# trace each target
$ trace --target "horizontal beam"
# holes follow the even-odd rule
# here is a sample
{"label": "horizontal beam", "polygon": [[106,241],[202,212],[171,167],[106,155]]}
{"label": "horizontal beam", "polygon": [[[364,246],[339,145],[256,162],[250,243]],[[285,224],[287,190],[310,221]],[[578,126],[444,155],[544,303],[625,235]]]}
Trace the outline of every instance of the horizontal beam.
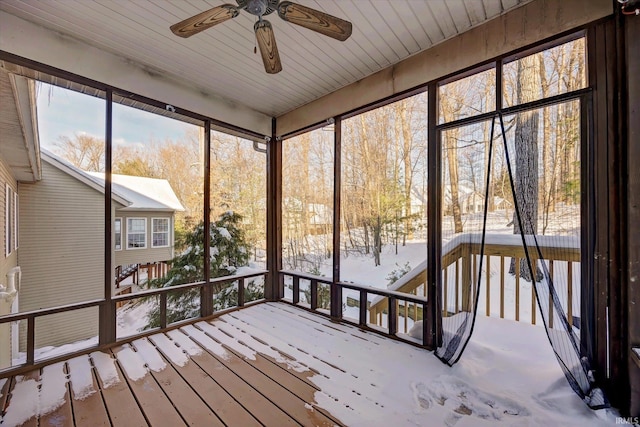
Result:
{"label": "horizontal beam", "polygon": [[277,135],[284,135],[331,117],[335,117],[439,79],[545,40],[613,14],[612,0],[535,0],[527,4],[404,60],[396,64],[281,116],[277,117]]}

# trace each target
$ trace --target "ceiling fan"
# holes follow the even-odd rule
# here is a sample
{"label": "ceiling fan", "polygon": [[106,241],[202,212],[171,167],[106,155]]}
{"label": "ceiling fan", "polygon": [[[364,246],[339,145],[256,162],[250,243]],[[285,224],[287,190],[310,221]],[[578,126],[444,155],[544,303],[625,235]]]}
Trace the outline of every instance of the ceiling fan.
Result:
{"label": "ceiling fan", "polygon": [[284,20],[301,26],[341,41],[345,40],[352,34],[352,23],[317,10],[288,1],[272,0],[236,0],[237,6],[230,4],[224,4],[198,14],[171,26],[171,30],[175,35],[186,38],[196,34],[218,24],[238,16],[240,8],[258,17],[258,21],[254,24],[254,30],[265,68],[266,73],[273,74],[280,72],[282,67],[271,23],[262,17],[277,10],[279,17]]}

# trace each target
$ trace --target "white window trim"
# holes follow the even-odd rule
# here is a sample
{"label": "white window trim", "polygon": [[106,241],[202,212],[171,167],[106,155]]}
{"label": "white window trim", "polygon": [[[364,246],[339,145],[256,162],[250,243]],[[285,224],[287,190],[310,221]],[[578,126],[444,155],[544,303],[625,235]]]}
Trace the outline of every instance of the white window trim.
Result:
{"label": "white window trim", "polygon": [[9,222],[10,217],[9,215],[10,209],[10,205],[9,201],[10,197],[10,187],[7,182],[5,185],[5,219],[4,223],[5,229],[5,257],[7,257],[11,254],[10,235],[10,227],[13,227]]}
{"label": "white window trim", "polygon": [[14,227],[15,249],[16,251],[19,247],[19,214],[18,216],[19,210],[19,198],[18,193],[16,190],[14,193]]}
{"label": "white window trim", "polygon": [[[115,218],[114,219],[114,250],[117,251],[121,251],[123,248],[123,238],[122,240],[123,232],[123,226],[124,226],[123,222],[122,217],[117,217]],[[115,241],[116,243],[115,237],[118,233],[115,230],[115,223],[119,220],[120,222],[120,232],[119,230],[120,238],[120,248],[117,247]]]}
{"label": "white window trim", "polygon": [[[143,250],[148,248],[148,233],[147,218],[143,217],[126,217],[126,250]],[[145,228],[144,229],[145,240],[144,241],[145,247],[129,247],[129,237],[130,233],[129,226],[129,220],[143,220]],[[134,234],[140,234],[139,232]]]}
{"label": "white window trim", "polygon": [[[152,217],[151,228],[151,242],[152,248],[159,248],[170,247],[171,245],[171,218],[165,217],[154,217],[153,219]],[[165,245],[154,245],[154,238],[153,240],[154,229],[153,225],[155,220],[167,220],[168,223],[167,228],[167,244]]]}
{"label": "white window trim", "polygon": [[7,182],[5,185],[5,219],[4,223],[5,229],[5,257],[7,257],[18,249],[18,194]]}

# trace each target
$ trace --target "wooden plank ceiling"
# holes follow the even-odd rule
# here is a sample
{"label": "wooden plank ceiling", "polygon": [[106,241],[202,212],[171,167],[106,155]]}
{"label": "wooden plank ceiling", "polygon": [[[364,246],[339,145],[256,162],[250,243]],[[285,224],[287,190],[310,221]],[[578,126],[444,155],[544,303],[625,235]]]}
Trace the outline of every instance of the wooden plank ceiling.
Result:
{"label": "wooden plank ceiling", "polygon": [[124,57],[158,73],[193,84],[205,93],[212,93],[270,116],[276,117],[374,73],[523,4],[531,0],[297,0],[302,4],[353,22],[353,35],[345,42],[340,42],[282,20],[274,13],[266,17],[273,25],[284,70],[276,75],[265,74],[259,53],[254,55],[253,16],[243,10],[237,18],[218,25],[188,39],[177,38],[169,30],[170,25],[208,9],[234,0],[137,0],[98,0],[68,1],[2,0],[0,10]]}

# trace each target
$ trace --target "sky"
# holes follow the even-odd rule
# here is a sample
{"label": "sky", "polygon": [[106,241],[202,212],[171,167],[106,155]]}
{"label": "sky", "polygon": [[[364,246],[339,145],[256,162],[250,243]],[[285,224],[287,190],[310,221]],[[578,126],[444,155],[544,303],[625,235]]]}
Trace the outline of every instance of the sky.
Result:
{"label": "sky", "polygon": [[[47,84],[39,83],[37,91],[37,102],[39,133],[41,147],[49,150],[53,149],[56,142],[63,136],[73,138],[74,134],[87,134],[104,140],[105,134],[105,100]],[[188,129],[195,126],[186,123],[114,103],[113,118],[114,123],[113,136],[114,144],[120,146],[140,146],[148,143],[152,140],[163,140],[167,139],[178,140],[183,138]]]}

